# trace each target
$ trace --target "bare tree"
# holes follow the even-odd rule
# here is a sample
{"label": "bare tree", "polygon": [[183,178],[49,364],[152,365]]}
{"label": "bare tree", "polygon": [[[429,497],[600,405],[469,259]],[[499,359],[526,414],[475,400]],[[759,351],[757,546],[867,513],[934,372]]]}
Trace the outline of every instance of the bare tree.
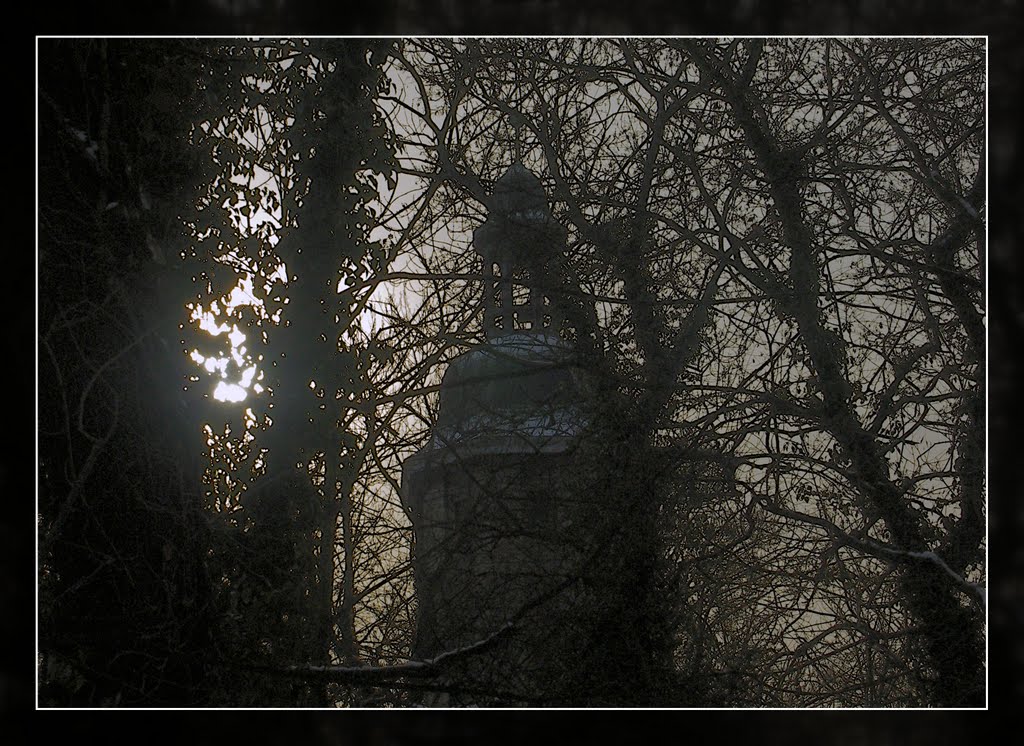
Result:
{"label": "bare tree", "polygon": [[[189,296],[192,327],[183,341],[196,366],[187,392],[167,406],[192,405],[191,426],[206,425],[205,519],[190,502],[191,581],[201,587],[220,655],[207,665],[208,704],[409,704],[419,691],[441,692],[476,703],[707,706],[979,706],[985,702],[985,192],[984,45],[977,39],[420,39],[389,42],[265,40],[180,45],[195,87],[177,118],[139,120],[172,128],[181,150],[208,161],[198,201],[180,184],[151,211],[151,187],[126,168],[140,247],[176,266],[162,284],[163,312]],[[580,508],[573,530],[558,534],[579,560],[567,578],[542,578],[510,608],[481,608],[457,642],[417,657],[416,616],[426,597],[411,573],[418,544],[401,498],[401,466],[437,432],[440,380],[449,363],[485,341],[484,295],[490,272],[470,246],[499,178],[517,161],[538,176],[567,239],[551,293],[566,321],[562,335],[586,381],[587,428],[574,473],[556,483],[527,486]],[[88,286],[73,305],[47,300],[42,346],[52,401],[41,468],[47,619],[94,576],[70,574],[75,520],[94,493],[94,467],[128,420],[94,393],[120,404],[124,387],[108,376],[146,336],[143,328],[96,348],[78,330],[127,323]],[[55,96],[46,130],[65,144],[54,155],[111,169],[110,91],[70,110]],[[40,216],[59,241],[40,248],[54,298],[77,260],[68,220],[104,230],[120,195],[76,213],[51,200]],[[228,410],[196,390],[234,379],[246,402]],[[487,528],[526,533],[536,527],[507,505]],[[153,228],[180,219],[193,243]],[[497,484],[480,486],[497,506],[511,494]],[[67,192],[82,202],[92,180],[73,180]],[[100,544],[88,533],[90,561],[104,562]],[[96,537],[118,523],[95,513]],[[466,597],[491,601],[481,588],[465,587]]]}
{"label": "bare tree", "polygon": [[[405,206],[403,240],[418,244],[420,272],[472,282],[472,268],[455,278],[450,256],[464,255],[469,236],[459,228],[517,152],[542,177],[569,232],[570,294],[597,311],[593,319],[577,318],[578,346],[610,383],[630,458],[616,466],[638,509],[623,520],[638,526],[664,506],[670,464],[699,457],[724,465],[740,492],[704,501],[706,520],[733,503],[733,545],[716,554],[691,533],[688,546],[663,546],[689,571],[743,567],[764,580],[724,607],[745,606],[749,629],[772,632],[742,663],[723,663],[719,673],[758,681],[759,703],[978,704],[983,702],[984,369],[983,306],[983,49],[976,40],[723,42],[543,40],[453,41],[420,40],[403,44],[395,59],[400,91],[384,97],[404,149],[401,170],[426,188]],[[729,585],[710,577],[689,608],[717,608]],[[704,639],[721,643],[730,620],[704,613]],[[641,596],[656,589],[633,575],[631,586]],[[666,539],[660,528],[633,536]],[[631,568],[656,566],[634,554]]]}

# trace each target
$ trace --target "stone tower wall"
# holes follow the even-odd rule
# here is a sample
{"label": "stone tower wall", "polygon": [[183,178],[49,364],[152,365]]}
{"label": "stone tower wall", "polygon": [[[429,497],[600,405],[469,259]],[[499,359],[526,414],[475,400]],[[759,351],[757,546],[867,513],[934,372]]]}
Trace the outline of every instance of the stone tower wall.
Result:
{"label": "stone tower wall", "polygon": [[419,487],[419,513],[414,517],[417,533],[414,561],[419,608],[416,658],[426,659],[484,641],[511,625],[485,654],[468,657],[456,678],[473,682],[476,688],[529,697],[542,691],[549,694],[562,673],[571,669],[574,647],[587,642],[580,625],[593,591],[585,580],[594,548],[587,516],[594,507],[586,504],[586,495],[594,493],[593,485],[586,485],[586,471],[579,468],[580,452],[463,455],[452,461],[446,451],[433,454],[434,463],[421,463],[419,476],[409,487]]}

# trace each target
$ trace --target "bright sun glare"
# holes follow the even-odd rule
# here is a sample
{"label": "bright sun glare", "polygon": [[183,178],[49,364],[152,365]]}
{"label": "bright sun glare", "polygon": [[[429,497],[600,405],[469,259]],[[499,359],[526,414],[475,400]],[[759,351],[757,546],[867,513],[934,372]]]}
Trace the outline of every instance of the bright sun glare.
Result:
{"label": "bright sun glare", "polygon": [[[225,402],[240,402],[246,398],[250,389],[258,395],[264,388],[257,382],[262,378],[262,374],[257,375],[258,369],[256,363],[246,357],[248,351],[245,345],[246,335],[235,325],[217,321],[222,314],[229,315],[239,306],[254,305],[258,302],[253,295],[251,277],[242,277],[225,300],[223,307],[217,302],[212,303],[208,309],[198,307],[193,311],[192,320],[199,322],[199,327],[213,336],[226,334],[231,346],[229,357],[203,356],[196,348],[191,351],[191,359],[210,373],[219,373],[220,378],[213,393],[215,399]],[[228,380],[228,366],[232,361],[243,373],[238,381]]]}
{"label": "bright sun glare", "polygon": [[[250,353],[245,345],[246,335],[233,323],[225,323],[224,319],[230,319],[237,308],[250,305],[266,319],[261,300],[256,295],[252,276],[243,274],[227,296],[208,304],[194,306],[190,320],[212,336],[227,334],[231,347],[227,355],[204,356],[196,348],[191,351],[191,359],[208,372],[220,375],[212,394],[217,401],[235,403],[244,401],[250,393],[259,394],[265,389],[260,383],[264,377],[260,365],[265,356]],[[256,165],[250,177],[250,185],[268,186],[277,196],[277,206],[268,210],[265,204],[248,205],[241,191],[237,193],[237,200],[233,205],[229,199],[222,207],[228,210],[240,233],[252,233],[265,223],[273,225],[271,244],[276,243],[277,231],[281,224],[279,185],[271,172]],[[373,296],[371,301],[363,308],[358,321],[364,332],[370,334],[374,328]],[[383,226],[376,226],[370,236],[371,240],[383,240],[394,231]],[[378,194],[394,193],[382,175],[377,175]],[[270,138],[272,124],[269,115],[259,121],[264,137]],[[273,282],[276,277],[287,283],[287,271],[283,263],[268,281]],[[243,144],[253,145],[245,140],[248,135],[255,136],[254,131],[235,133]],[[245,184],[247,177],[236,173],[229,180],[240,185]],[[232,362],[241,375],[237,380],[232,380],[228,372]],[[387,291],[385,287],[377,287],[372,295],[382,295]],[[276,323],[279,319],[276,315],[269,320]]]}

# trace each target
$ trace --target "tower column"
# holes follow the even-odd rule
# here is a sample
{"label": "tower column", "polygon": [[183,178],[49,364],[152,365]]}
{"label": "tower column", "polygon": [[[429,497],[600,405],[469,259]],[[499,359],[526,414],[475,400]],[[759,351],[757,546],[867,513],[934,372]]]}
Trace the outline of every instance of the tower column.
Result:
{"label": "tower column", "polygon": [[501,274],[500,283],[500,291],[499,312],[503,320],[502,329],[503,333],[509,333],[515,331],[514,318],[514,308],[512,288],[513,284],[513,271],[510,262],[502,260],[499,264]]}
{"label": "tower column", "polygon": [[483,268],[484,318],[484,330],[488,338],[494,336],[496,331],[496,309],[493,299],[497,290],[493,267],[493,263],[489,261],[483,261]]}

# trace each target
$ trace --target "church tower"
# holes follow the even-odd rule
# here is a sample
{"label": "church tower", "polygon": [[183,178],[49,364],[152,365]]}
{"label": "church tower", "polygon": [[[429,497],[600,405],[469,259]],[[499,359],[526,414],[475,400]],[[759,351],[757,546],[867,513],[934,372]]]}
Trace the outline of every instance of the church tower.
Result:
{"label": "church tower", "polygon": [[402,498],[415,530],[414,568],[419,606],[415,658],[426,659],[491,640],[480,652],[459,656],[452,691],[430,701],[436,705],[527,703],[559,675],[559,667],[570,666],[572,625],[566,623],[581,600],[578,577],[587,552],[577,538],[586,492],[586,469],[581,468],[582,438],[587,427],[585,375],[564,332],[564,305],[559,299],[566,230],[553,219],[541,181],[518,161],[495,184],[485,223],[474,232],[474,248],[483,257],[485,342],[451,361],[441,381],[438,417],[427,444],[403,464]]}

